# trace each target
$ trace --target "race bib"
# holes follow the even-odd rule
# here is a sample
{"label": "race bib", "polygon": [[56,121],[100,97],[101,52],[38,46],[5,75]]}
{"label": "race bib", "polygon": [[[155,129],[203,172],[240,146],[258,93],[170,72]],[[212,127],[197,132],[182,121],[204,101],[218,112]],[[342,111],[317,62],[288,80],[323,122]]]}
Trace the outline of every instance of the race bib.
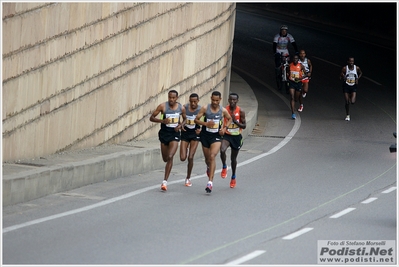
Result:
{"label": "race bib", "polygon": [[220,120],[213,120],[214,124],[215,123],[212,127],[213,128],[206,127],[206,131],[212,133],[217,133],[219,132],[219,128]]}
{"label": "race bib", "polygon": [[228,132],[233,133],[238,133],[240,128],[239,128],[237,124],[233,123],[231,123],[228,127]]}
{"label": "race bib", "polygon": [[291,71],[290,74],[291,72],[291,77],[294,81],[296,77],[297,78],[299,79],[300,77],[300,73],[297,71]]}
{"label": "race bib", "polygon": [[178,126],[180,114],[179,113],[175,113],[173,114],[166,114],[166,118],[170,119],[169,120],[169,124],[166,124],[167,128],[168,127],[174,128]]}
{"label": "race bib", "polygon": [[355,84],[356,77],[355,74],[351,73],[349,74],[348,74],[346,78],[346,82],[348,85],[352,85]]}
{"label": "race bib", "polygon": [[194,115],[190,116],[187,116],[187,118],[185,126],[189,129],[195,129],[196,125],[196,122],[195,124],[194,120],[196,116]]}

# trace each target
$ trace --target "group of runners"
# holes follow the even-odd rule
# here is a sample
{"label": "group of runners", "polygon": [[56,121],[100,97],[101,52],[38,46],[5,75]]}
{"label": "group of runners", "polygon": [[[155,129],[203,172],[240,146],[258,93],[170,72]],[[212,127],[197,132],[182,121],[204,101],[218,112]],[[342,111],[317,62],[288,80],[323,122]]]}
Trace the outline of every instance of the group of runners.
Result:
{"label": "group of runners", "polygon": [[[222,97],[220,91],[213,91],[211,95],[211,103],[203,106],[199,106],[199,96],[195,92],[189,96],[189,102],[183,105],[178,102],[178,92],[171,89],[168,93],[168,101],[160,104],[152,114],[150,118],[151,122],[161,123],[161,128],[158,133],[161,149],[162,159],[166,163],[164,177],[161,187],[162,191],[167,191],[167,183],[173,164],[173,159],[180,145],[180,161],[187,161],[187,175],[185,181],[187,187],[193,186],[190,179],[194,162],[194,158],[199,142],[201,143],[206,166],[206,173],[209,178],[205,189],[207,193],[211,193],[213,188],[213,181],[216,168],[216,159],[219,152],[222,164],[221,177],[226,179],[228,168],[226,162],[226,150],[231,147],[231,173],[230,188],[236,188],[236,170],[238,153],[243,144],[242,130],[246,128],[245,112],[237,104],[240,97],[235,93],[229,93],[228,104],[225,108],[220,104]],[[295,54],[292,58],[287,70],[292,118],[296,120],[295,103],[299,101],[298,113],[304,110],[303,100],[308,94],[310,80],[312,76],[313,66],[304,49],[298,50],[294,37],[288,33],[287,25],[281,25],[279,33],[274,36],[273,43],[273,51],[275,55],[276,70],[281,67],[281,56],[289,57],[288,44],[292,44],[295,50]],[[358,80],[362,75],[361,67],[354,65],[354,57],[349,57],[347,65],[342,68],[340,78],[343,82],[342,87],[345,99],[346,121],[350,121],[349,106],[355,103]],[[160,118],[156,117],[161,114]]]}
{"label": "group of runners", "polygon": [[[232,173],[230,181],[230,188],[235,188],[236,184],[236,176],[237,156],[239,151],[243,144],[242,130],[246,128],[246,123],[245,112],[237,104],[239,100],[238,94],[234,93],[229,93],[228,104],[225,108],[220,103],[223,97],[219,91],[213,91],[211,95],[211,103],[203,106],[199,106],[199,98],[198,94],[194,93],[189,96],[189,102],[183,105],[178,102],[178,92],[172,89],[168,93],[168,101],[160,104],[152,114],[150,118],[151,122],[161,123],[161,128],[158,133],[159,140],[161,144],[161,152],[163,161],[166,163],[164,177],[160,190],[167,191],[167,183],[173,164],[173,159],[178,149],[180,141],[180,160],[183,161],[187,160],[187,175],[185,181],[185,186],[192,187],[192,182],[190,179],[194,162],[194,158],[199,142],[201,143],[206,166],[206,173],[208,177],[208,181],[205,190],[207,193],[211,193],[213,188],[213,181],[216,168],[216,158],[220,151],[220,158],[222,162],[221,178],[226,178],[228,169],[226,162],[226,152],[229,146],[231,149],[231,169]],[[160,118],[156,117],[161,114]]]}
{"label": "group of runners", "polygon": [[[295,55],[291,58],[291,62],[288,67],[287,72],[287,77],[289,85],[291,112],[292,119],[296,119],[295,108],[295,103],[299,102],[298,112],[302,112],[304,108],[303,101],[307,94],[309,89],[309,83],[312,76],[313,66],[311,60],[306,57],[306,53],[304,49],[299,50],[293,36],[288,33],[288,28],[285,24],[280,27],[280,32],[274,36],[273,43],[273,51],[275,54],[275,62],[276,70],[281,67],[281,56],[289,57],[288,43],[292,45],[295,51]],[[355,103],[358,81],[362,75],[361,67],[354,65],[354,57],[348,57],[347,65],[342,68],[339,78],[343,81],[342,87],[345,101],[346,121],[350,121],[349,106]]]}

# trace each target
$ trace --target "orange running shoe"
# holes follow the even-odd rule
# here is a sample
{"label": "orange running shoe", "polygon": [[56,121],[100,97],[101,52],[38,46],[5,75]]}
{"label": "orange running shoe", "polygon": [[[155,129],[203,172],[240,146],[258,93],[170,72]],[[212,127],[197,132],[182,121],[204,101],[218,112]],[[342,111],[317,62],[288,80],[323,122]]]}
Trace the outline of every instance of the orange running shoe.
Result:
{"label": "orange running shoe", "polygon": [[225,169],[223,166],[221,173],[221,178],[225,179],[227,176],[227,165]]}
{"label": "orange running shoe", "polygon": [[185,182],[185,186],[190,187],[192,186],[192,184],[190,180],[191,179],[186,179]]}
{"label": "orange running shoe", "polygon": [[166,191],[167,191],[167,186],[166,182],[163,182],[161,185],[161,190]]}
{"label": "orange running shoe", "polygon": [[230,188],[235,188],[236,184],[236,179],[231,179],[230,186]]}

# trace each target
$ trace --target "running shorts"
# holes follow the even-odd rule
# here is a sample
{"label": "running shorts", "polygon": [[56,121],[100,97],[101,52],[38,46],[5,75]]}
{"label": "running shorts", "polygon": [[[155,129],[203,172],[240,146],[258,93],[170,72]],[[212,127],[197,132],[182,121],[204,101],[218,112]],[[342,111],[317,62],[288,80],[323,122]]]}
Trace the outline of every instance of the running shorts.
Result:
{"label": "running shorts", "polygon": [[243,143],[243,139],[241,134],[237,135],[224,134],[222,138],[230,143],[230,145],[231,149],[238,150],[242,147]]}
{"label": "running shorts", "polygon": [[290,80],[289,81],[289,88],[291,89],[295,89],[295,91],[301,92],[302,88],[302,82],[294,82]]}
{"label": "running shorts", "polygon": [[349,94],[357,91],[357,84],[355,84],[351,86],[345,83],[343,83],[343,93],[349,93]]}
{"label": "running shorts", "polygon": [[164,144],[168,146],[171,141],[175,141],[179,142],[180,140],[180,131],[166,131],[161,129],[158,133],[159,141]]}
{"label": "running shorts", "polygon": [[181,134],[181,141],[191,142],[192,141],[200,141],[200,135],[197,135],[195,131],[196,130],[189,130],[183,131],[182,129]]}
{"label": "running shorts", "polygon": [[207,133],[206,131],[202,131],[200,135],[200,140],[203,147],[210,148],[211,144],[215,143],[216,142],[221,142],[222,138],[218,133]]}

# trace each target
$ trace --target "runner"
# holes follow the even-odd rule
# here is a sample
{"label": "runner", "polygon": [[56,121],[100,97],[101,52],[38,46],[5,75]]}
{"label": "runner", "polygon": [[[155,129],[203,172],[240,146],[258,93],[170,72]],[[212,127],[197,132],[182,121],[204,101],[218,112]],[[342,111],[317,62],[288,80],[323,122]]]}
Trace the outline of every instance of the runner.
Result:
{"label": "runner", "polygon": [[309,88],[309,83],[310,81],[313,68],[311,61],[311,60],[306,57],[306,52],[302,48],[299,53],[299,63],[300,63],[305,67],[305,71],[304,76],[302,80],[302,93],[299,98],[300,107],[299,107],[298,111],[301,112],[303,111],[303,98],[305,98],[308,92]]}
{"label": "runner", "polygon": [[238,94],[234,93],[230,93],[228,101],[230,103],[226,107],[226,109],[232,118],[232,124],[227,124],[227,120],[225,117],[225,123],[228,127],[222,141],[220,153],[221,160],[223,165],[221,175],[223,179],[227,177],[226,151],[229,146],[231,147],[231,164],[232,174],[230,184],[230,188],[234,188],[236,185],[236,176],[237,158],[239,151],[243,144],[242,130],[246,128],[246,123],[245,112],[236,104],[239,100]]}
{"label": "runner", "polygon": [[350,104],[354,104],[356,100],[357,89],[358,81],[362,75],[363,74],[359,66],[354,65],[354,57],[349,57],[347,62],[348,64],[342,68],[341,72],[340,77],[343,81],[343,90],[345,101],[346,118],[345,119],[346,121],[350,121],[349,108]]}
{"label": "runner", "polygon": [[288,80],[289,78],[289,90],[291,97],[291,103],[292,119],[296,119],[296,114],[294,113],[295,103],[299,101],[298,100],[300,96],[302,88],[302,83],[303,73],[305,73],[305,67],[301,64],[299,62],[299,57],[300,56],[296,55],[293,57],[293,61],[289,66],[289,73],[286,75],[289,75]]}
{"label": "runner", "polygon": [[[168,93],[168,102],[161,103],[152,114],[150,118],[151,122],[161,123],[161,128],[158,133],[158,135],[161,145],[161,152],[163,161],[166,163],[165,168],[164,179],[161,185],[161,190],[167,191],[167,183],[173,164],[173,159],[176,152],[178,148],[178,144],[180,140],[180,131],[184,126],[186,122],[186,112],[185,108],[181,104],[177,102],[178,96],[178,92],[174,90],[170,90]],[[161,112],[161,118],[159,119],[155,117]],[[183,119],[180,123],[180,116]]]}
{"label": "runner", "polygon": [[193,166],[194,162],[194,156],[196,152],[198,144],[200,140],[200,133],[201,129],[199,125],[194,122],[195,118],[199,111],[201,107],[198,103],[199,102],[199,98],[198,94],[194,93],[189,96],[189,102],[185,106],[187,121],[181,132],[180,155],[180,160],[184,161],[188,158],[187,170],[187,174],[185,182],[185,186],[192,187],[192,183],[190,179]]}
{"label": "runner", "polygon": [[[216,167],[216,156],[220,150],[222,137],[220,136],[224,135],[228,124],[229,126],[232,120],[230,115],[224,107],[220,105],[221,97],[221,93],[217,91],[213,91],[211,97],[211,104],[206,105],[201,107],[201,108],[195,119],[196,124],[202,125],[202,128],[200,136],[203,152],[205,158],[205,162],[207,166],[208,183],[205,189],[207,193],[211,193],[213,186],[213,180]],[[204,116],[204,122],[200,119]],[[227,119],[223,125],[225,117]]]}

